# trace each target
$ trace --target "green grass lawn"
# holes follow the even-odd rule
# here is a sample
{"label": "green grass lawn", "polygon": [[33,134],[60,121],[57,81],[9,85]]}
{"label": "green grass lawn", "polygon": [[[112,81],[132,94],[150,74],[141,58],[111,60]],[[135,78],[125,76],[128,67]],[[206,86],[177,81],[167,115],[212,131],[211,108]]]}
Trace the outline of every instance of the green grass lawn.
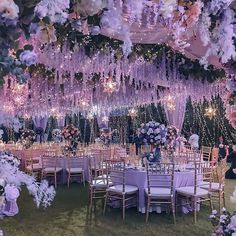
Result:
{"label": "green grass lawn", "polygon": [[[177,223],[175,227],[172,222],[172,216],[167,214],[160,214],[154,213],[150,214],[150,218],[149,223],[145,224],[145,215],[137,212],[135,208],[126,210],[126,223],[122,221],[121,209],[116,209],[108,208],[107,213],[103,216],[102,209],[102,201],[97,201],[95,212],[91,215],[88,214],[87,188],[77,184],[72,184],[68,190],[66,186],[58,186],[56,198],[51,207],[45,210],[37,209],[32,199],[28,194],[26,190],[22,190],[20,198],[18,200],[18,204],[20,211],[18,215],[14,217],[5,218],[0,221],[0,227],[3,231],[5,236],[66,236],[93,235],[97,236],[108,235],[127,235],[168,236],[166,235],[191,236],[195,235],[202,236],[210,236],[213,229],[209,220],[210,208],[207,206],[202,206],[198,218],[198,223],[193,226],[192,219],[192,214],[185,215],[181,214],[177,214]],[[226,189],[227,209],[231,211],[236,210],[236,206],[229,202],[229,197],[233,192],[236,181],[232,180],[226,182]]]}

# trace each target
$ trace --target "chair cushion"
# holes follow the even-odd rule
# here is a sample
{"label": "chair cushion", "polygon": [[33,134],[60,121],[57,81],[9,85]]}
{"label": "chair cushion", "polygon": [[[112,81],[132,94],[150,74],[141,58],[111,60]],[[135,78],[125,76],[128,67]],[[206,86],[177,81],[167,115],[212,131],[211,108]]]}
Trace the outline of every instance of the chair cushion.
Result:
{"label": "chair cushion", "polygon": [[[125,185],[125,191],[124,193],[128,194],[132,194],[138,191],[138,188],[135,186],[129,185]],[[108,188],[107,191],[121,193],[123,192],[123,186],[121,185],[115,185],[113,186]]]}
{"label": "chair cushion", "polygon": [[[160,198],[164,198],[171,197],[171,189],[158,187],[151,187],[150,190],[150,196],[153,197]],[[146,187],[145,192],[148,196],[148,188],[147,189]]]}
{"label": "chair cushion", "polygon": [[199,187],[197,187],[196,194],[195,196],[194,191],[194,186],[188,186],[184,187],[176,188],[176,192],[184,195],[193,196],[199,197],[208,195],[209,192],[206,190]]}
{"label": "chair cushion", "polygon": [[54,168],[56,167],[47,167],[43,169],[43,172],[48,173],[52,173],[57,172],[55,173],[62,171],[62,168],[58,167]]}
{"label": "chair cushion", "polygon": [[41,170],[42,168],[42,164],[38,163],[37,164],[29,165],[25,167],[27,171],[28,170],[30,171],[35,170]]}
{"label": "chair cushion", "polygon": [[66,171],[72,173],[82,173],[85,171],[81,168],[66,168]]}
{"label": "chair cushion", "polygon": [[[107,188],[107,180],[105,179],[100,178],[102,179],[96,179],[92,181],[92,187],[99,188]],[[112,182],[108,181],[110,183],[108,183],[110,187],[112,184]]]}
{"label": "chair cushion", "polygon": [[[218,191],[222,190],[222,186],[223,187],[221,184],[221,190],[220,188],[220,184],[216,182],[212,182],[211,185],[211,191]],[[202,184],[201,185],[200,188],[208,190],[209,188],[210,183],[205,181],[204,181],[200,183]]]}

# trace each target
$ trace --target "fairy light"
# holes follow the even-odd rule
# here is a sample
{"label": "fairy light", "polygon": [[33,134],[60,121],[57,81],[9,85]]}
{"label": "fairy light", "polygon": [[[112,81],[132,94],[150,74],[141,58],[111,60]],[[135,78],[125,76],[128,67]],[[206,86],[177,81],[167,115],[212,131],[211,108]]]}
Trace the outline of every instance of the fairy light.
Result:
{"label": "fairy light", "polygon": [[130,116],[133,120],[133,118],[137,117],[138,113],[138,111],[134,108],[132,108],[128,110],[129,117]]}

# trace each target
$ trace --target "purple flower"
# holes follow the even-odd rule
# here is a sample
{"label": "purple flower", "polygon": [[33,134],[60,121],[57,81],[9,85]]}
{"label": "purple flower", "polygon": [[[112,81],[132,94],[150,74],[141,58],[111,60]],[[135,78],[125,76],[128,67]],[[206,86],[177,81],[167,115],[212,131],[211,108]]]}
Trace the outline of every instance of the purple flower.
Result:
{"label": "purple flower", "polygon": [[234,80],[230,79],[232,80],[227,80],[227,85],[226,86],[228,90],[232,92],[232,91],[236,91],[236,80]]}
{"label": "purple flower", "polygon": [[91,33],[91,35],[99,35],[100,33],[100,27],[98,26],[93,26],[90,31]]}
{"label": "purple flower", "polygon": [[36,64],[37,60],[37,54],[35,52],[27,50],[23,51],[20,55],[20,58],[19,58],[22,63],[28,66],[35,64]]}

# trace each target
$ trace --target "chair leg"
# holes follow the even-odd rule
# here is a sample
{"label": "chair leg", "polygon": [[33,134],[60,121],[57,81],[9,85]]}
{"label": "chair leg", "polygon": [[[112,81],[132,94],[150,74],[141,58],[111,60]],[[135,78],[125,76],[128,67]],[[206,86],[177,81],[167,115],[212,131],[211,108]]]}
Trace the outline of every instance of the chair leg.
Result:
{"label": "chair leg", "polygon": [[89,194],[90,200],[89,198],[90,201],[89,206],[90,204],[89,209],[90,207],[90,213],[92,211],[93,201],[93,188],[91,188],[90,187]]}
{"label": "chair leg", "polygon": [[211,211],[212,213],[214,206],[213,208],[213,204],[211,195],[210,194],[209,199]]}
{"label": "chair leg", "polygon": [[222,194],[223,204],[224,209],[226,206],[226,204],[225,201],[226,203],[225,198],[225,192],[223,190]]}
{"label": "chair leg", "polygon": [[147,199],[146,213],[146,222],[148,222],[149,216],[150,204],[150,200],[149,195]]}
{"label": "chair leg", "polygon": [[221,208],[221,196],[220,191],[218,195],[219,205],[219,215],[221,211],[222,206]]}
{"label": "chair leg", "polygon": [[125,219],[125,194],[123,194],[122,203],[122,217],[124,221]]}
{"label": "chair leg", "polygon": [[85,186],[85,179],[84,172],[82,174],[83,182],[84,188]]}
{"label": "chair leg", "polygon": [[70,185],[70,173],[68,173],[67,184],[68,189]]}
{"label": "chair leg", "polygon": [[173,217],[174,224],[176,224],[175,208],[174,199],[175,198],[171,197],[171,205]]}
{"label": "chair leg", "polygon": [[103,214],[105,214],[106,210],[107,200],[108,196],[108,192],[106,192],[104,204]]}
{"label": "chair leg", "polygon": [[137,210],[139,213],[139,192],[137,192]]}
{"label": "chair leg", "polygon": [[56,189],[57,187],[57,173],[54,173],[54,183]]}
{"label": "chair leg", "polygon": [[197,200],[194,196],[193,201],[193,209],[194,207],[193,211],[193,215],[194,219],[193,220],[195,225],[197,221],[197,201],[196,203]]}

